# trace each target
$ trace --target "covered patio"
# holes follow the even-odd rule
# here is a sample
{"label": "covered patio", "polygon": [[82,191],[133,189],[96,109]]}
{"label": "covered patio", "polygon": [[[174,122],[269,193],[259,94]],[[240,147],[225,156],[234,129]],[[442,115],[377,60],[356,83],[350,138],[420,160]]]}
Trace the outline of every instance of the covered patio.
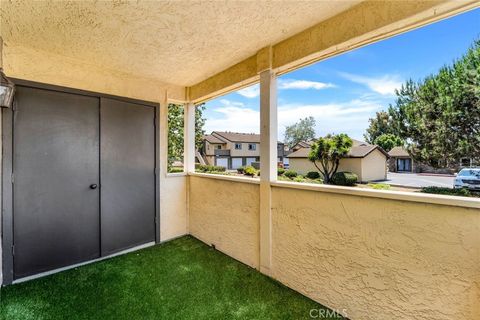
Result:
{"label": "covered patio", "polygon": [[[63,2],[1,1],[0,67],[18,88],[12,108],[2,108],[2,198],[1,277],[0,314],[8,318],[114,318],[194,318],[277,319],[322,318],[317,310],[334,310],[351,319],[480,319],[480,200],[472,199],[277,181],[277,76],[327,58],[478,7],[479,1],[293,1]],[[260,84],[260,179],[195,173],[195,105],[256,83]],[[185,104],[184,173],[167,173],[168,103]],[[22,204],[49,193],[54,194],[47,204],[63,213],[46,217],[43,206]],[[45,133],[61,135],[59,144],[41,145]],[[67,150],[73,157],[50,156],[59,150]],[[69,190],[85,192],[82,199],[71,196]],[[89,135],[83,146],[69,148]],[[32,216],[19,214],[33,206]],[[143,248],[122,256],[112,256]],[[82,185],[76,189],[80,177]]]}

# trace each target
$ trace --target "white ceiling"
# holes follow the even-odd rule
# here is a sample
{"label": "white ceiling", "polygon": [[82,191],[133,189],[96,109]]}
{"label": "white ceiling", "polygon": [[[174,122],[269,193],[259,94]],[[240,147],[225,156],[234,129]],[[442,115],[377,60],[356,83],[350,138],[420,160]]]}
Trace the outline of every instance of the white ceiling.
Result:
{"label": "white ceiling", "polygon": [[252,55],[265,46],[276,43],[297,33],[360,2],[356,1],[163,1],[142,1],[136,2],[114,1],[92,1],[65,2],[19,0],[11,2],[0,0],[1,26],[0,31],[6,45],[19,45],[80,60],[102,67],[182,86],[189,86],[201,81]]}

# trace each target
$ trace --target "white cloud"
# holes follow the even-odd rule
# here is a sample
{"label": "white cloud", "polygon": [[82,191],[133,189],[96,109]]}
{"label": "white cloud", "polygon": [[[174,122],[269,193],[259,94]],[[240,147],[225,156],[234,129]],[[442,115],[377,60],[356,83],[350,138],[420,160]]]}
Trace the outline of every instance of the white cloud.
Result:
{"label": "white cloud", "polygon": [[[311,89],[318,90],[335,87],[335,85],[331,83],[325,83],[321,82],[304,80],[286,79],[278,79],[278,89],[281,90],[293,89],[304,90]],[[260,94],[260,89],[259,84],[256,84],[237,91],[238,94],[247,98],[257,98]]]}
{"label": "white cloud", "polygon": [[282,90],[283,89],[301,89],[299,90],[313,89],[318,90],[336,87],[333,84],[314,81],[303,80],[287,79],[279,79],[278,84],[278,89]]}
{"label": "white cloud", "polygon": [[373,91],[382,95],[392,95],[395,93],[395,89],[400,89],[403,82],[401,78],[397,75],[384,75],[380,77],[368,77],[351,74],[342,72],[340,75],[345,78],[353,82],[359,83],[365,85]]}
{"label": "white cloud", "polygon": [[348,102],[314,105],[287,105],[279,106],[278,113],[278,119],[279,139],[283,141],[284,135],[285,127],[294,124],[300,119],[310,116],[314,117],[316,121],[316,136],[323,136],[329,133],[346,133],[353,138],[362,139],[363,134],[368,125],[368,119],[374,115],[376,111],[381,110],[384,106],[374,101],[357,100],[353,100]]}
{"label": "white cloud", "polygon": [[[374,115],[376,111],[383,109],[383,105],[375,101],[359,100],[353,100],[351,101],[342,103],[320,104],[316,105],[312,104],[286,104],[278,106],[278,139],[283,141],[284,135],[285,127],[296,123],[300,119],[310,116],[314,117],[316,121],[316,136],[323,136],[329,133],[347,133],[353,138],[362,139],[363,134],[368,126],[368,119]],[[206,119],[205,129],[207,133],[217,130],[222,131],[229,131],[249,133],[259,133],[260,123],[259,122],[260,115],[258,110],[246,107],[242,104],[237,102],[234,107],[231,101],[226,100],[226,103],[222,102],[223,106],[212,108],[216,116]]]}
{"label": "white cloud", "polygon": [[247,98],[254,98],[259,96],[260,94],[260,89],[259,84],[258,84],[251,86],[237,91],[237,93]]}
{"label": "white cloud", "polygon": [[246,107],[243,103],[222,99],[220,101],[222,105],[217,107],[213,107],[212,111],[215,113],[215,117],[207,117],[205,124],[205,130],[208,134],[213,131],[226,131],[250,133],[259,133],[260,121],[260,116],[259,111]]}
{"label": "white cloud", "polygon": [[244,107],[244,104],[242,102],[232,101],[231,101],[227,99],[221,99],[220,102],[224,107],[231,107],[229,106],[236,107]]}

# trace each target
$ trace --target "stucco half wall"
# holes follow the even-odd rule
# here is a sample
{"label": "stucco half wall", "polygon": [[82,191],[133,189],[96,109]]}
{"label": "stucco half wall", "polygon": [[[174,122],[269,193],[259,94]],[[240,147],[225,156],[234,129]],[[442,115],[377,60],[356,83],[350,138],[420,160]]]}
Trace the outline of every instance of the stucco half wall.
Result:
{"label": "stucco half wall", "polygon": [[272,187],[272,276],[288,286],[333,309],[345,310],[345,315],[352,319],[392,320],[401,319],[439,320],[444,319],[480,319],[480,215],[478,209],[453,207],[337,194],[277,187]]}
{"label": "stucco half wall", "polygon": [[182,236],[188,233],[187,206],[187,176],[183,175],[177,176],[176,175],[162,177],[160,182],[161,186],[160,195],[160,239],[162,242]]}
{"label": "stucco half wall", "polygon": [[259,185],[250,183],[227,181],[213,178],[190,176],[189,203],[189,233],[208,244],[213,244],[217,249],[238,260],[254,268],[259,268],[259,208],[260,204],[259,193]]}

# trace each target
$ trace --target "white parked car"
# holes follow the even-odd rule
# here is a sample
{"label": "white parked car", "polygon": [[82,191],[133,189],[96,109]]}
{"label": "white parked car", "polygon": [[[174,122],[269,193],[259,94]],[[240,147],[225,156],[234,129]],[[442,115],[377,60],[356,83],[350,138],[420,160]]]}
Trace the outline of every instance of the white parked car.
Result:
{"label": "white parked car", "polygon": [[467,188],[473,190],[480,190],[480,168],[465,168],[460,171],[457,175],[454,181],[454,188]]}

